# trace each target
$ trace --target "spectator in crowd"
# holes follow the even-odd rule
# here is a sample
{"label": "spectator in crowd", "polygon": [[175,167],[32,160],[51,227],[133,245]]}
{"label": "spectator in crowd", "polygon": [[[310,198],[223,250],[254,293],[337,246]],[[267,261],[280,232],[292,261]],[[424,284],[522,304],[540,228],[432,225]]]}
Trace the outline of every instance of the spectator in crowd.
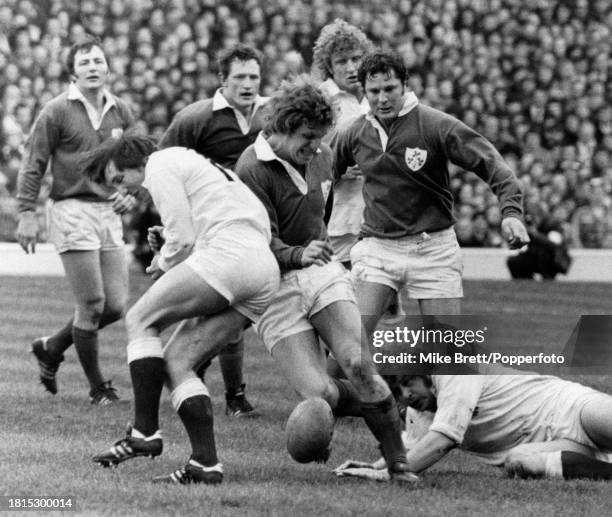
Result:
{"label": "spectator in crowd", "polygon": [[[322,1],[287,3],[250,0],[243,4],[233,1],[220,5],[218,1],[165,3],[137,2],[122,5],[117,1],[69,3],[53,0],[42,2],[9,2],[0,7],[0,69],[5,70],[0,80],[0,99],[6,116],[12,116],[18,102],[31,103],[33,113],[62,90],[61,52],[68,39],[80,38],[86,30],[104,31],[104,48],[116,74],[111,79],[111,90],[118,92],[117,82],[126,90],[121,95],[144,117],[149,133],[159,121],[155,106],[165,105],[167,114],[163,129],[179,109],[196,100],[212,96],[219,84],[212,58],[218,50],[231,44],[237,37],[262,51],[273,64],[262,79],[262,92],[271,93],[291,66],[281,61],[292,51],[302,54],[306,67],[311,65],[313,44],[323,27],[339,16],[359,28],[378,45],[400,51],[410,72],[410,86],[425,104],[447,111],[489,138],[505,157],[533,152],[544,167],[543,186],[547,184],[553,174],[572,176],[576,172],[560,163],[558,150],[566,146],[575,149],[582,173],[577,183],[588,182],[591,177],[602,177],[604,191],[612,185],[612,178],[603,174],[597,151],[603,149],[610,157],[611,147],[612,70],[608,64],[612,55],[612,4],[604,1],[567,3],[560,0],[530,3],[507,0],[450,0],[443,2],[393,0],[389,2],[329,3]],[[550,213],[573,196],[573,184],[561,199],[542,199]],[[32,99],[22,99],[18,78],[29,78],[36,93]],[[163,97],[142,95],[149,85],[160,85]],[[130,64],[138,57],[147,69],[142,78]],[[187,73],[194,60],[199,64],[197,76]],[[519,176],[531,174],[528,169],[516,169]],[[0,157],[0,171],[4,170],[7,159]],[[0,228],[2,239],[13,234]],[[568,224],[579,204],[570,210]],[[612,234],[612,228],[606,226],[605,235]],[[537,134],[541,145],[533,147]]]}

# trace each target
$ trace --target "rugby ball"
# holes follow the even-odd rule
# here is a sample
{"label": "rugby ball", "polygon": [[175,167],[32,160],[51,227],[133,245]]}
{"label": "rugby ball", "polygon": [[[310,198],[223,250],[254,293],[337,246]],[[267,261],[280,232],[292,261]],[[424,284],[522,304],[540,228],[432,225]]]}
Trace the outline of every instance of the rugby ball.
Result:
{"label": "rugby ball", "polygon": [[334,419],[330,405],[324,400],[320,398],[310,398],[303,401],[296,406],[287,420],[286,429],[286,439],[287,449],[292,458],[299,463],[320,462],[326,462],[329,457],[334,425]]}

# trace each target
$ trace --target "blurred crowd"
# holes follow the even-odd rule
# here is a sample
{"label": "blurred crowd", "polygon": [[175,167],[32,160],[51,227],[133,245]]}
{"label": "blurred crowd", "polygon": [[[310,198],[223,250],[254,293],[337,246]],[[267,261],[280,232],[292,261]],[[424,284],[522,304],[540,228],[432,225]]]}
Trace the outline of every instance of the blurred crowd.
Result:
{"label": "blurred crowd", "polygon": [[[378,46],[399,51],[411,71],[409,84],[423,102],[451,113],[489,138],[516,172],[524,188],[526,210],[533,227],[559,230],[571,247],[612,248],[612,1],[603,0],[382,0],[331,2],[324,0],[64,0],[3,0],[0,4],[0,200],[0,239],[11,239],[15,222],[15,185],[26,136],[40,107],[65,89],[68,78],[63,67],[64,49],[86,31],[101,38],[113,72],[111,91],[129,101],[143,129],[158,138],[176,112],[190,102],[212,96],[219,83],[214,63],[217,52],[240,41],[260,49],[266,55],[261,92],[270,94],[283,78],[309,70],[313,44],[321,28],[338,16],[362,28]],[[458,238],[464,246],[502,246],[497,203],[487,186],[473,174],[455,169],[451,181],[456,200]]]}

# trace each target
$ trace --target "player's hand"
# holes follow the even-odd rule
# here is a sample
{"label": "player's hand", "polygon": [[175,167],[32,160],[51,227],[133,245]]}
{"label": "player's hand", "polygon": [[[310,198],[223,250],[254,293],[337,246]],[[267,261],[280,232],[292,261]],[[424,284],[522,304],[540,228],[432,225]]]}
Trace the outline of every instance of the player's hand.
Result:
{"label": "player's hand", "polygon": [[508,243],[510,249],[518,249],[530,242],[527,230],[521,220],[516,217],[510,217],[503,218],[501,225],[501,233]]}
{"label": "player's hand", "polygon": [[35,253],[35,250],[39,233],[39,225],[34,211],[26,211],[20,213],[19,218],[18,225],[15,233],[15,237],[26,254]]}
{"label": "player's hand", "polygon": [[136,207],[137,203],[136,197],[129,193],[125,194],[118,192],[116,196],[113,197],[113,201],[112,205],[113,211],[119,215],[122,215],[132,210]]}
{"label": "player's hand", "polygon": [[349,468],[367,468],[374,469],[374,464],[365,462],[353,460],[348,460],[343,463],[334,469],[334,472],[348,469]]}
{"label": "player's hand", "polygon": [[147,231],[147,241],[152,251],[159,252],[165,241],[163,234],[163,229],[164,227],[160,225],[156,225],[148,228]]}
{"label": "player's hand", "polygon": [[348,167],[344,175],[343,174],[343,179],[357,179],[362,177],[363,176],[361,171],[359,167],[357,166],[350,166],[352,167]]}
{"label": "player's hand", "polygon": [[164,272],[159,266],[159,261],[160,257],[159,255],[155,255],[152,260],[150,265],[146,268],[145,272],[151,276],[153,280],[156,280],[162,276]]}
{"label": "player's hand", "polygon": [[303,267],[306,267],[314,264],[320,266],[330,262],[333,254],[333,250],[330,244],[327,241],[315,240],[309,243],[304,250],[301,259],[301,263]]}

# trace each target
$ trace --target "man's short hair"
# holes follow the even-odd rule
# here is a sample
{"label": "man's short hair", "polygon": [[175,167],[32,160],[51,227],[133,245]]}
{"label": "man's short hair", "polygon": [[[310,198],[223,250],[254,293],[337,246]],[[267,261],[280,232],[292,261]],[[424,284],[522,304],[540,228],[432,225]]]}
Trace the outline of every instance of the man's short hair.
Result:
{"label": "man's short hair", "polygon": [[304,124],[311,128],[328,128],[332,126],[334,120],[332,107],[321,92],[312,85],[304,82],[298,83],[283,82],[279,89],[271,98],[266,105],[265,123],[263,129],[266,134],[285,134],[290,135],[294,133]]}
{"label": "man's short hair", "polygon": [[89,52],[94,47],[99,47],[104,52],[103,46],[101,41],[96,35],[87,34],[82,38],[75,42],[70,48],[66,57],[66,68],[70,74],[74,74],[74,66],[75,56],[77,52]]}
{"label": "man's short hair", "polygon": [[374,52],[364,57],[358,70],[358,80],[365,88],[365,83],[368,77],[379,73],[386,74],[393,72],[403,85],[407,78],[407,70],[402,58],[397,54],[393,52]]}
{"label": "man's short hair", "polygon": [[263,55],[257,50],[250,46],[240,43],[236,45],[220,52],[217,59],[218,71],[222,78],[222,79],[226,79],[229,74],[233,60],[242,62],[251,60],[255,60],[260,67],[261,68],[263,60]]}
{"label": "man's short hair", "polygon": [[312,70],[314,75],[322,80],[329,78],[332,74],[331,60],[333,55],[338,53],[356,50],[360,50],[366,53],[373,51],[373,45],[363,31],[341,19],[337,18],[331,23],[323,27],[313,47],[313,59]]}

